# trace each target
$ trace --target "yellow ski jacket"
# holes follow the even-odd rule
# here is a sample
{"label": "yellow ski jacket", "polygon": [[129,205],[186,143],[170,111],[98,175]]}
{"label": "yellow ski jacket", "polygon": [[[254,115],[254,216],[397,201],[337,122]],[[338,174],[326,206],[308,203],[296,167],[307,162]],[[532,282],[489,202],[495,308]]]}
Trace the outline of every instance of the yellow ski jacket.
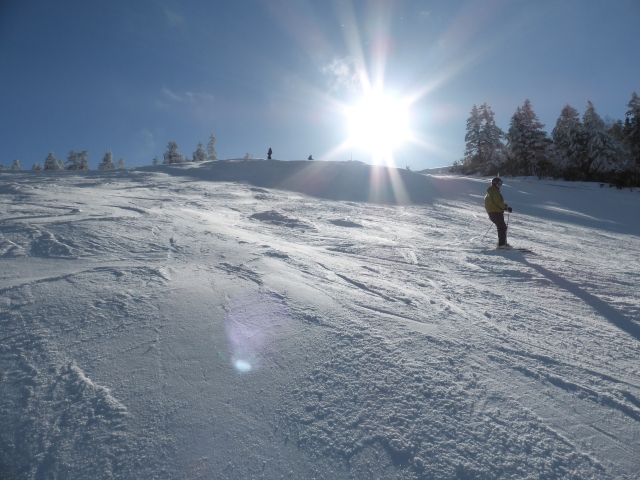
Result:
{"label": "yellow ski jacket", "polygon": [[501,194],[498,188],[492,185],[487,189],[487,193],[484,199],[485,204],[485,208],[488,213],[497,212],[495,213],[500,213],[504,212],[507,208],[507,206],[504,202],[503,196]]}

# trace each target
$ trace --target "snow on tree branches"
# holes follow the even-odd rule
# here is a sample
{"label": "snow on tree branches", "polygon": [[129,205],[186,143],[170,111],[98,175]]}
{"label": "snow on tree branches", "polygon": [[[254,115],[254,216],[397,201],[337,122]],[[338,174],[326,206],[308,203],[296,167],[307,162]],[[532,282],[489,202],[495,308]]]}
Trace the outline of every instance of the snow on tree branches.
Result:
{"label": "snow on tree branches", "polygon": [[113,162],[113,156],[111,150],[106,150],[105,155],[103,158],[102,162],[98,165],[98,169],[101,170],[111,170],[116,168],[115,164]]}
{"label": "snow on tree branches", "polygon": [[633,92],[632,97],[627,106],[629,109],[626,113],[625,123],[623,129],[623,138],[631,153],[635,160],[635,168],[640,170],[640,99],[635,91]]}
{"label": "snow on tree branches", "polygon": [[557,168],[561,170],[567,170],[573,167],[579,163],[579,157],[581,148],[579,144],[581,132],[583,128],[582,122],[580,120],[578,111],[574,108],[567,104],[562,110],[554,128],[552,132],[552,137],[554,144],[554,154],[553,161]]}
{"label": "snow on tree branches", "polygon": [[207,160],[208,158],[204,150],[202,143],[198,143],[197,151],[193,153],[193,162],[202,162]]}
{"label": "snow on tree branches", "polygon": [[478,173],[486,175],[497,173],[500,167],[505,161],[505,147],[501,140],[504,138],[504,133],[495,123],[494,118],[494,114],[486,103],[479,108],[474,105],[471,112],[471,115],[467,121],[467,133],[465,137],[466,147],[463,163],[463,170],[468,173]]}
{"label": "snow on tree branches", "polygon": [[582,148],[581,162],[578,166],[581,174],[581,178],[585,180],[591,180],[594,175],[598,173],[618,171],[626,168],[629,157],[628,153],[620,142],[616,141],[606,130],[605,123],[597,113],[591,101],[589,101],[583,117],[583,121],[582,140],[580,144]]}
{"label": "snow on tree branches", "polygon": [[60,162],[57,161],[53,152],[50,152],[46,159],[45,160],[44,170],[62,170],[63,168]]}
{"label": "snow on tree branches", "polygon": [[171,141],[168,145],[168,150],[164,154],[164,159],[163,164],[172,164],[185,163],[186,160],[178,152],[178,146],[175,141]]}
{"label": "snow on tree branches", "polygon": [[84,151],[80,152],[70,151],[69,155],[65,164],[67,170],[89,170],[88,161],[87,159],[88,155],[88,151]]}
{"label": "snow on tree branches", "polygon": [[506,136],[509,152],[509,170],[518,172],[524,175],[545,174],[549,169],[549,150],[550,142],[545,131],[542,130],[544,126],[533,111],[530,101],[527,99],[522,107],[518,107],[511,120],[509,131]]}
{"label": "snow on tree branches", "polygon": [[217,153],[215,147],[216,140],[215,136],[211,133],[210,138],[207,147],[208,160],[217,160]]}
{"label": "snow on tree branches", "polygon": [[[590,100],[581,121],[578,111],[568,104],[563,108],[549,139],[528,99],[512,116],[509,129],[506,135],[495,125],[493,112],[485,102],[479,109],[474,104],[467,122],[465,139],[466,145],[465,153],[461,163],[455,162],[451,170],[469,174],[474,173],[486,175],[498,174],[550,176],[556,178],[562,177],[567,180],[608,181],[620,187],[640,185],[640,100],[635,91],[629,104],[625,122],[607,117],[606,123],[597,113],[593,104]],[[507,140],[507,148],[502,143],[503,137]]]}

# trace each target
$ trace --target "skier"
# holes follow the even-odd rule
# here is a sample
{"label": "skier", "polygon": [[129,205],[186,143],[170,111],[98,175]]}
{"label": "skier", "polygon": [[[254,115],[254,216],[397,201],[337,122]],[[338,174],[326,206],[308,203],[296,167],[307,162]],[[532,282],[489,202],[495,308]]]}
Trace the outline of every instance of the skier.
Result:
{"label": "skier", "polygon": [[272,151],[271,146],[268,151],[268,158],[269,160],[273,159],[271,157],[273,152]]}
{"label": "skier", "polygon": [[512,212],[512,208],[505,204],[500,189],[503,183],[499,176],[492,179],[491,186],[487,189],[487,193],[484,199],[485,204],[485,208],[491,221],[496,225],[498,233],[498,238],[497,249],[510,249],[512,248],[506,241],[507,226],[504,220],[504,211]]}
{"label": "skier", "polygon": [[309,161],[313,161],[313,159],[312,155],[309,155],[308,159]]}

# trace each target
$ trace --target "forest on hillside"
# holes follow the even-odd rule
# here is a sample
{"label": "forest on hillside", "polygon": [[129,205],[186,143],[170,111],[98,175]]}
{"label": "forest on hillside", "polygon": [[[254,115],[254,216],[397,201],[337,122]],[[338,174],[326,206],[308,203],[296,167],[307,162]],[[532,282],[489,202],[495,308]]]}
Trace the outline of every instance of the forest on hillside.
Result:
{"label": "forest on hillside", "polygon": [[523,106],[516,109],[506,133],[497,126],[494,120],[494,113],[486,103],[478,107],[474,105],[467,121],[465,138],[466,146],[464,157],[453,165],[450,171],[466,174],[524,176],[534,175],[541,178],[548,177],[556,179],[605,182],[620,187],[640,186],[640,99],[635,91],[629,103],[625,120],[613,120],[608,117],[604,120],[598,115],[592,102],[588,101],[582,120],[577,110],[567,104],[562,110],[549,137],[534,111],[530,101],[526,100]]}

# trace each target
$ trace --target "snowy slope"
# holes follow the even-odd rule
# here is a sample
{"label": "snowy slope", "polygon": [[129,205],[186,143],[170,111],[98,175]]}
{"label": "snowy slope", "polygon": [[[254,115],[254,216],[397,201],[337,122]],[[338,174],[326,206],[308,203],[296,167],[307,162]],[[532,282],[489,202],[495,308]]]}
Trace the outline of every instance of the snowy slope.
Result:
{"label": "snowy slope", "polygon": [[494,251],[495,229],[482,238],[490,225],[481,205],[488,179],[425,175],[351,164],[246,161],[156,167],[106,172],[0,172],[0,478],[537,478],[638,478],[640,433],[640,257],[639,192],[615,190],[595,184],[507,179],[502,193],[515,212],[509,217],[509,243],[534,249],[535,254]]}

